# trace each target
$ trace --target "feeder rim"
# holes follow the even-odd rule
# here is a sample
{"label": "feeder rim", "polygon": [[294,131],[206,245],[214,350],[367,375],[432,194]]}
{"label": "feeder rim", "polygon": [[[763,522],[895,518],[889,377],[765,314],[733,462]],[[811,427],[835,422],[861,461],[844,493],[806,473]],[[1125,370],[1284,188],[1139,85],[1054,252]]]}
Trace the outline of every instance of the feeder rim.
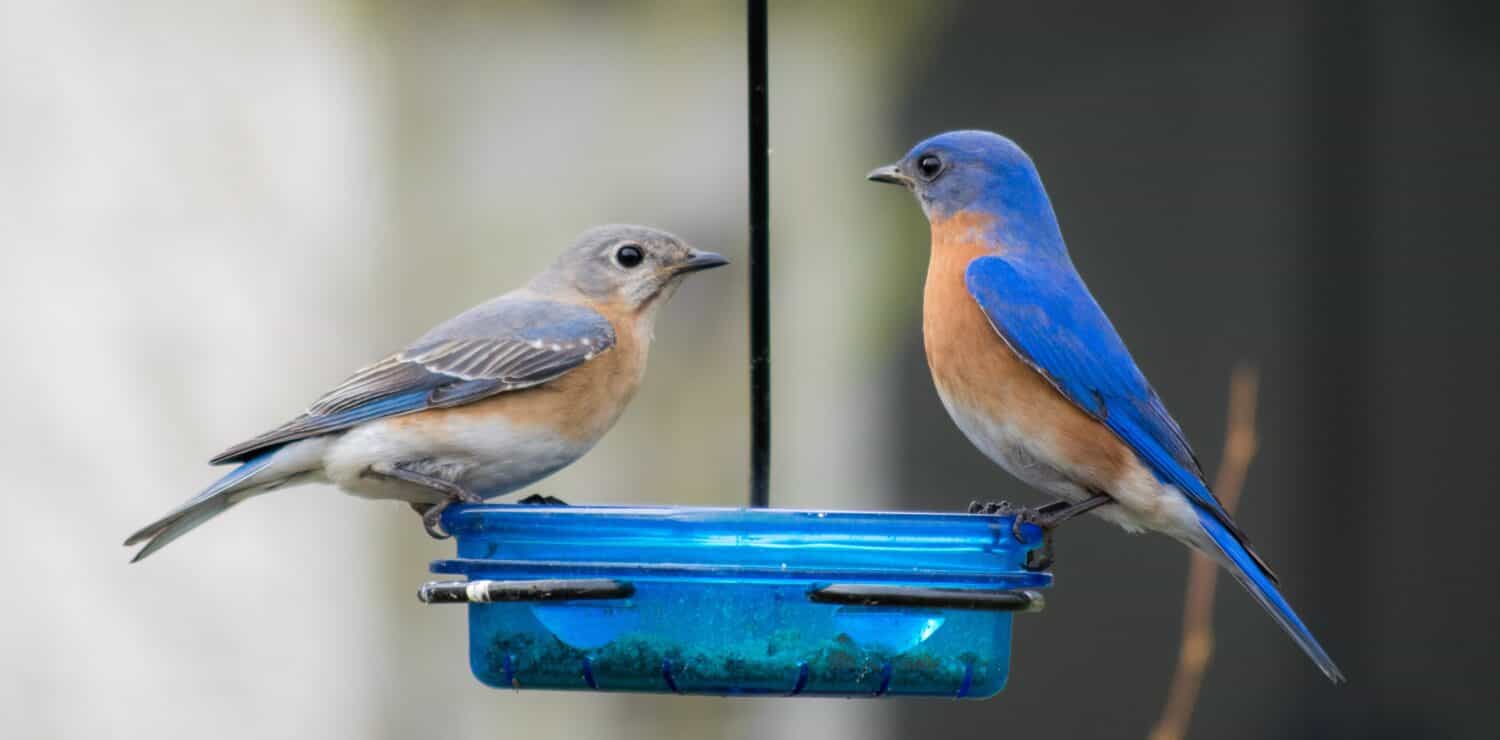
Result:
{"label": "feeder rim", "polygon": [[[669,516],[674,514],[711,513],[740,513],[760,517],[783,516],[798,516],[818,518],[835,517],[865,517],[942,520],[947,519],[975,522],[1010,523],[1016,518],[1010,515],[931,511],[897,511],[862,509],[813,509],[740,506],[684,506],[669,504],[602,504],[572,505],[497,503],[455,504],[445,512],[444,517],[499,511],[518,513],[585,515],[614,514],[652,516]],[[1041,533],[1041,528],[1030,522],[1022,522],[1023,531]]]}

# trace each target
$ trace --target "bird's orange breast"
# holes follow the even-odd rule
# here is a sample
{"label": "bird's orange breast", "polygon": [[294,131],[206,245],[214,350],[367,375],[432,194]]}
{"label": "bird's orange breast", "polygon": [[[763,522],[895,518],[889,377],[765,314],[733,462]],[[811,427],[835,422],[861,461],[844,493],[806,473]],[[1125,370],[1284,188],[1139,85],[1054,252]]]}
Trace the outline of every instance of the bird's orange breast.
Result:
{"label": "bird's orange breast", "polygon": [[1033,385],[1033,372],[1021,362],[996,333],[965,285],[965,271],[974,258],[997,253],[987,242],[986,234],[994,219],[962,212],[932,225],[932,247],[924,291],[923,322],[924,345],[930,370],[940,391],[951,402],[1005,414],[1014,406],[1008,397],[1015,387]]}
{"label": "bird's orange breast", "polygon": [[[1004,254],[1004,245],[992,243],[994,216],[962,212],[932,225],[931,256],[924,289],[923,332],[927,360],[936,386],[948,405],[1014,427],[1028,439],[1035,457],[1053,458],[1059,468],[1077,471],[1080,485],[1108,487],[1130,463],[1131,453],[1107,428],[1075,406],[1006,344],[967,289],[964,273],[975,258]],[[970,440],[982,448],[990,441]]]}

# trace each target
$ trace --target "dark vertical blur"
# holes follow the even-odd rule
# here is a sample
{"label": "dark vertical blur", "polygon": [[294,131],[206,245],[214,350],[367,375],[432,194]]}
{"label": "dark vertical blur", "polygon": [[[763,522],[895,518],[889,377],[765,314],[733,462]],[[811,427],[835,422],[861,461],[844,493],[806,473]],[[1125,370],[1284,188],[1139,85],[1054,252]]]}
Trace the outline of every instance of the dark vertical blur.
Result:
{"label": "dark vertical blur", "polygon": [[[1259,2],[1208,10],[1187,2],[1100,4],[968,2],[909,58],[916,65],[899,130],[907,143],[945,129],[982,126],[1010,135],[1033,155],[1047,183],[1075,261],[1211,469],[1218,463],[1228,371],[1242,358],[1262,367],[1261,442],[1238,518],[1281,574],[1286,594],[1349,675],[1351,685],[1334,689],[1231,581],[1221,582],[1215,655],[1192,728],[1194,737],[1491,737],[1500,642],[1495,633],[1500,464],[1491,429],[1500,412],[1500,156],[1499,6],[1464,3]],[[1012,686],[990,703],[902,704],[896,737],[1144,737],[1158,713],[1176,656],[1185,556],[1177,545],[1156,536],[1129,537],[1091,520],[1064,529],[1048,613],[1018,619]],[[976,497],[1040,501],[971,449],[938,405],[914,330],[900,369],[898,446],[906,508],[960,508]]]}

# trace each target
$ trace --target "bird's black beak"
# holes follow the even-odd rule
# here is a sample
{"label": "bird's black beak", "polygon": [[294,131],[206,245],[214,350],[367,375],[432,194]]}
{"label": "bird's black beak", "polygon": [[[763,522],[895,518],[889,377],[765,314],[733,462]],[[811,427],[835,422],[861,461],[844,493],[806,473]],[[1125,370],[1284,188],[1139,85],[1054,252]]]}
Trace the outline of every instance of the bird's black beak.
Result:
{"label": "bird's black beak", "polygon": [[902,185],[910,190],[916,184],[910,177],[901,172],[897,165],[879,167],[869,172],[866,177],[870,181]]}
{"label": "bird's black beak", "polygon": [[717,253],[704,251],[695,251],[692,256],[677,265],[675,273],[682,274],[715,268],[729,264],[729,260]]}

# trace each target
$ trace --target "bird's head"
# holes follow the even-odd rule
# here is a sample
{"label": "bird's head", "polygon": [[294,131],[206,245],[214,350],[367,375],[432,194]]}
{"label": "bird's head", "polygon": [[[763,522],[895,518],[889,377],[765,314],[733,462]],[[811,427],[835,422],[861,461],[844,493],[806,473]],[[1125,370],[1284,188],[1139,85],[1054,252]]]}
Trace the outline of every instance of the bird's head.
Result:
{"label": "bird's head", "polygon": [[867,176],[868,180],[901,185],[912,191],[930,222],[937,223],[964,211],[979,211],[996,217],[1008,228],[1056,228],[1051,207],[1035,166],[1028,155],[1011,140],[991,132],[967,130],[943,133],[920,142],[896,163],[873,170]]}
{"label": "bird's head", "polygon": [[729,264],[720,254],[695,249],[671,233],[647,227],[631,225],[606,225],[590,229],[581,234],[570,248],[561,254],[555,263],[532,283],[532,289],[545,293],[569,292],[595,303],[616,304],[627,310],[638,312],[667,301],[685,276],[695,272]]}

